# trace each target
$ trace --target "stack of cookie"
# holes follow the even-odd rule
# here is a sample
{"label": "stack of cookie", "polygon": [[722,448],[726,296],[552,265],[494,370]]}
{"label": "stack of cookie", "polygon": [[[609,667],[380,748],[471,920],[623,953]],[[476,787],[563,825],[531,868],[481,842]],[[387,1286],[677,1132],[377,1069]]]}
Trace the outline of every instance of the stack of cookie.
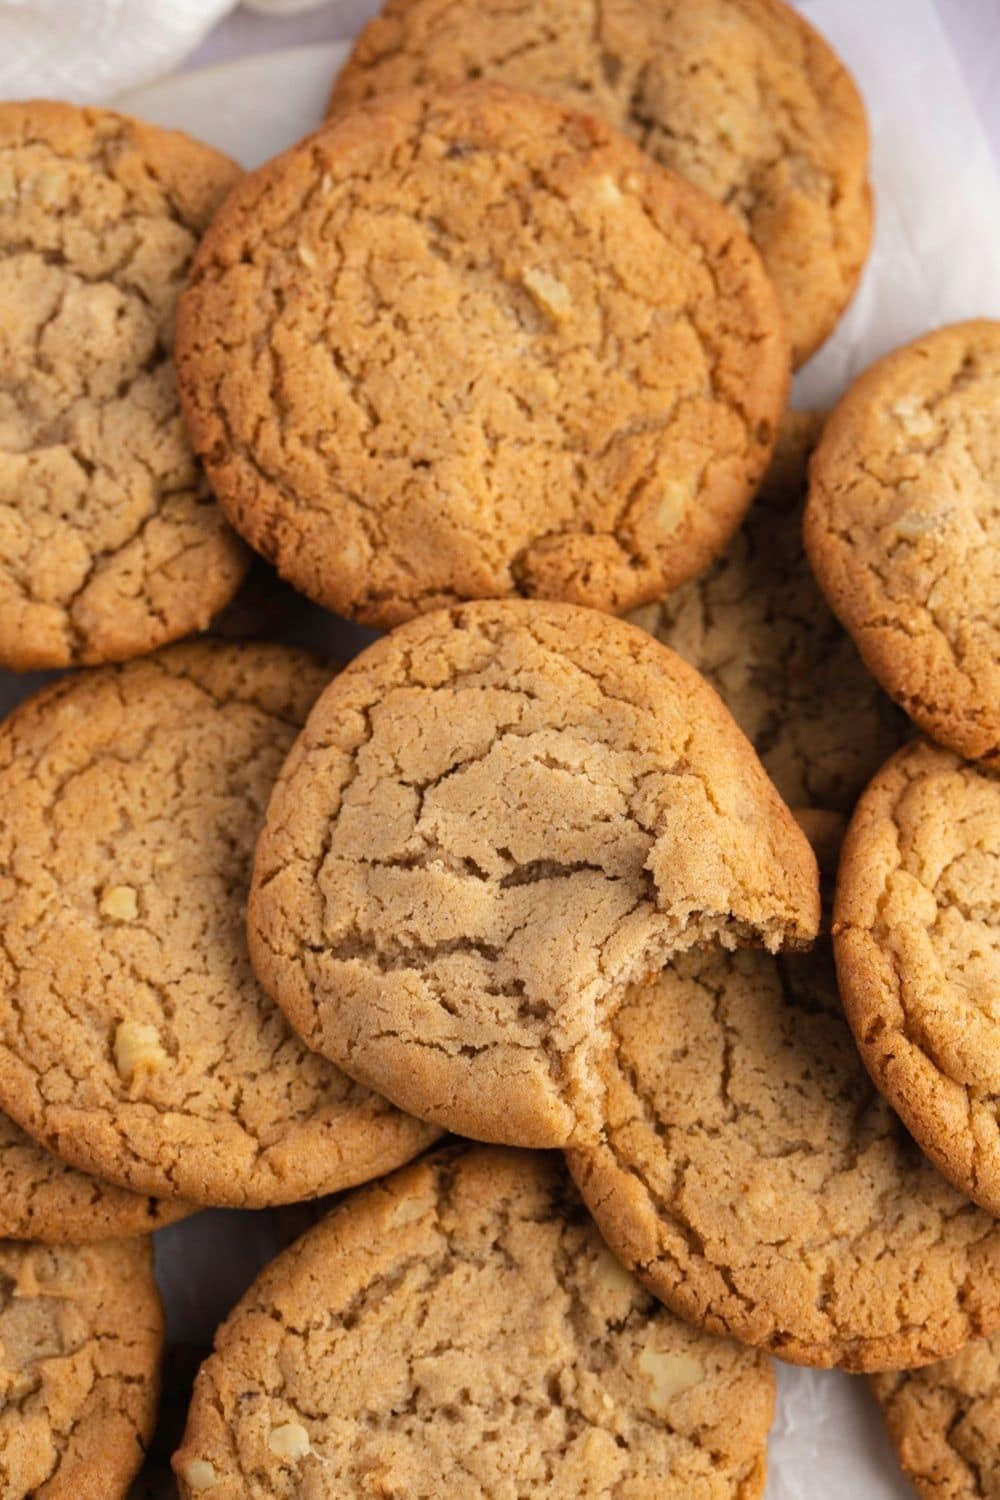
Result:
{"label": "stack of cookie", "polygon": [[[85,667],[27,700],[0,727],[0,1251],[0,1497],[124,1496],[153,1432],[163,1334],[148,1234],[203,1207],[276,1208],[354,1189],[275,1259],[225,1323],[198,1377],[174,1466],[183,1500],[324,1496],[760,1496],[775,1394],[769,1357],[873,1373],[901,1459],[927,1494],[988,1495],[997,1468],[1000,1367],[1000,1327],[1000,1163],[992,996],[1000,978],[1000,568],[1000,327],[983,321],[932,334],[865,373],[831,416],[787,412],[790,371],[828,336],[860,277],[871,229],[864,108],[824,41],[778,0],[546,0],[525,9],[455,0],[389,0],[336,83],[324,128],[247,178],[207,147],[115,115],[50,104],[0,105],[0,326],[9,368],[1,410],[0,659],[11,668]],[[284,616],[266,571],[228,613],[250,563],[247,543],[313,604],[387,632],[342,669],[260,636]]]}

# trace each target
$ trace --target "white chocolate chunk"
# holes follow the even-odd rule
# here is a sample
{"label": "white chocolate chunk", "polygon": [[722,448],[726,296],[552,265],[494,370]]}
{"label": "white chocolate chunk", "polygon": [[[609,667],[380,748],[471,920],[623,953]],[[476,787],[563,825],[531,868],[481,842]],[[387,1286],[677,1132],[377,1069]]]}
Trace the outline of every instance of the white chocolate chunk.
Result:
{"label": "white chocolate chunk", "polygon": [[704,1377],[702,1366],[693,1357],[683,1354],[670,1354],[645,1347],[639,1355],[638,1365],[649,1381],[652,1391],[651,1409],[661,1414],[665,1414],[672,1399],[697,1385]]}
{"label": "white chocolate chunk", "polygon": [[272,1429],[268,1441],[270,1451],[286,1461],[296,1462],[311,1451],[311,1443],[306,1429],[295,1421],[282,1424]]}
{"label": "white chocolate chunk", "polygon": [[105,889],[100,897],[99,909],[103,915],[122,922],[130,922],[135,920],[139,912],[137,891],[131,885],[116,885]]}
{"label": "white chocolate chunk", "polygon": [[167,1054],[160,1041],[159,1034],[153,1025],[129,1020],[119,1023],[115,1033],[114,1050],[116,1068],[124,1082],[129,1085],[132,1097],[136,1096],[149,1076],[157,1071],[167,1059]]}
{"label": "white chocolate chunk", "polygon": [[201,1492],[211,1488],[217,1483],[217,1476],[211,1463],[202,1459],[194,1459],[187,1464],[183,1473],[183,1477],[190,1489],[196,1492]]}

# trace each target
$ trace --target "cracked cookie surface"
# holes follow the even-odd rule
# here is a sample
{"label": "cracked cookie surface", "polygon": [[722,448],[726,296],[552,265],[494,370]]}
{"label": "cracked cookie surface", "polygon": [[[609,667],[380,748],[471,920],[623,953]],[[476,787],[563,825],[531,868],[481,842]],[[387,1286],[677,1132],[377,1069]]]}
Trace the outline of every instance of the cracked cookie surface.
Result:
{"label": "cracked cookie surface", "polygon": [[155,1423],[164,1320],[153,1275],[152,1245],[148,1236],[85,1246],[44,1246],[0,1240],[0,1490],[6,1500],[80,1500],[84,1497],[123,1500],[140,1463]]}
{"label": "cracked cookie surface", "polygon": [[0,1237],[72,1244],[150,1232],[193,1213],[193,1206],[179,1200],[166,1200],[133,1193],[71,1168],[23,1132],[8,1116],[0,1112]]}
{"label": "cracked cookie surface", "polygon": [[873,1377],[872,1384],[900,1464],[922,1500],[996,1500],[1000,1493],[1000,1336],[972,1343],[951,1358],[918,1370]]}
{"label": "cracked cookie surface", "polygon": [[928,736],[964,756],[1000,769],[1000,447],[995,439],[1000,416],[1000,323],[982,320],[940,329],[889,355],[862,375],[830,417],[812,463],[804,536],[809,558],[829,602],[855,640],[869,669]]}
{"label": "cracked cookie surface", "polygon": [[62,680],[14,711],[0,730],[0,1098],[17,1123],[73,1165],[139,1192],[233,1206],[253,1206],[311,1196],[361,1182],[410,1158],[435,1135],[308,1052],[255,982],[246,949],[245,908],[253,846],[275,776],[329,671],[311,657],[284,648],[200,643],[175,647],[145,660]]}
{"label": "cracked cookie surface", "polygon": [[438,1154],[345,1201],[266,1270],[217,1334],[216,1351],[197,1376],[185,1440],[174,1461],[184,1500],[289,1500],[293,1497],[407,1496],[409,1500],[499,1500],[507,1496],[602,1497],[614,1494],[647,1500],[754,1500],[762,1493],[775,1390],[769,1361],[763,1355],[690,1329],[661,1306],[614,1261],[580,1204],[557,1157],[482,1148]]}
{"label": "cracked cookie surface", "polygon": [[501,600],[473,604],[416,619],[368,648],[323,693],[281,773],[256,853],[247,924],[257,974],[310,1045],[414,1114],[466,1135],[518,1145],[564,1145],[582,1127],[595,1100],[594,1060],[604,1041],[606,1019],[630,980],[658,968],[670,953],[717,935],[726,943],[800,944],[812,940],[818,919],[818,880],[813,852],[720,700],[692,668],[641,630],[605,615],[568,605]]}
{"label": "cracked cookie surface", "polygon": [[867,173],[868,137],[863,103],[849,75],[826,43],[792,8],[775,0],[543,0],[513,6],[494,0],[392,0],[362,32],[330,98],[331,112],[353,107],[375,94],[416,84],[439,87],[475,76],[546,95],[606,119],[667,166],[728,207],[755,241],[783,306],[798,364],[826,338],[852,295],[869,248],[872,219]]}
{"label": "cracked cookie surface", "polygon": [[842,997],[860,1051],[873,1078],[927,1154],[953,1183],[992,1213],[1000,1214],[1000,1028],[996,1008],[1000,987],[1000,779],[935,746],[919,741],[896,754],[872,781],[849,824],[838,876],[834,939]]}
{"label": "cracked cookie surface", "polygon": [[177,299],[199,237],[240,170],[226,158],[195,141],[104,111],[46,102],[0,104],[0,664],[14,669],[53,668],[128,658],[207,626],[213,614],[232,598],[247,566],[247,554],[214,502],[185,434],[175,384],[171,344]]}
{"label": "cracked cookie surface", "polygon": [[635,611],[629,618],[675,650],[700,671],[715,688],[754,747],[785,801],[792,807],[850,812],[868,780],[909,734],[909,720],[884,695],[859,658],[857,650],[829,610],[805,559],[801,538],[801,511],[806,491],[809,458],[824,421],[819,413],[789,412],[782,421],[772,465],[744,523],[725,552],[703,575],[681,586],[662,601]]}
{"label": "cracked cookie surface", "polygon": [[564,599],[620,612],[661,595],[705,566],[722,549],[745,511],[767,463],[787,392],[788,352],[780,311],[757,255],[728,212],[650,160],[612,127],[544,100],[485,85],[469,85],[435,96],[416,91],[377,101],[336,121],[245,180],[229,199],[204,240],[180,306],[177,346],[180,389],[189,425],[224,509],[237,527],[296,587],[320,603],[372,625],[390,625],[461,599],[516,595]]}
{"label": "cracked cookie surface", "polygon": [[675,1312],[712,1332],[729,1334],[797,1363],[860,1370],[884,1369],[936,1359],[1000,1325],[1000,1225],[956,1191],[926,1160],[865,1073],[840,1005],[829,942],[806,954],[696,952],[677,958],[657,979],[634,987],[613,1021],[615,1046],[604,1068],[604,1126],[599,1139],[568,1152],[569,1167],[610,1248]]}

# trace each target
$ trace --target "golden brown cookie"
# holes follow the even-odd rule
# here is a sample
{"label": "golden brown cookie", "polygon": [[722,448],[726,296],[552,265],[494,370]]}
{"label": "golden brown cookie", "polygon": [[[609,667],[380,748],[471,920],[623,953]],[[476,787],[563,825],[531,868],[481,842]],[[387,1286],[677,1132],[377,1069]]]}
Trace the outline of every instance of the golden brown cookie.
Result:
{"label": "golden brown cookie", "polygon": [[133,1193],[72,1169],[25,1134],[9,1117],[0,1112],[0,1238],[25,1239],[49,1243],[80,1243],[149,1232],[181,1219],[195,1210],[181,1199],[165,1200]]}
{"label": "golden brown cookie", "polygon": [[79,1247],[53,1247],[0,1240],[0,1490],[5,1500],[122,1500],[140,1464],[155,1423],[164,1320],[153,1275],[152,1243],[146,1236]]}
{"label": "golden brown cookie", "polygon": [[409,1159],[435,1136],[307,1051],[254,980],[246,950],[245,905],[253,846],[275,775],[329,672],[309,656],[282,648],[201,642],[130,664],[62,680],[19,708],[0,729],[0,1100],[18,1123],[71,1164],[138,1192],[231,1206],[255,1206],[316,1195],[365,1180]]}
{"label": "golden brown cookie", "polygon": [[416,91],[379,100],[337,121],[247,178],[227,201],[201,246],[178,316],[178,373],[188,424],[224,508],[240,531],[299,589],[320,603],[372,625],[390,625],[462,599],[516,595],[563,599],[620,612],[658,596],[703,568],[726,545],[767,464],[787,392],[788,352],[776,298],[752,246],[727,211],[647,158],[613,128],[544,100],[483,84],[434,95]]}
{"label": "golden brown cookie", "polygon": [[938,330],[887,356],[857,380],[829,420],[813,461],[804,539],[812,566],[829,602],[855,640],[867,665],[889,693],[931,738],[963,755],[1000,769],[1000,443],[1000,323],[981,320]]}
{"label": "golden brown cookie", "polygon": [[662,601],[636,611],[629,617],[696,666],[716,689],[753,745],[785,801],[791,806],[850,812],[869,778],[910,733],[908,719],[884,695],[859,658],[856,647],[831,614],[806,562],[801,542],[801,510],[806,491],[809,458],[824,421],[819,413],[791,412],[783,419],[774,460],[747,518],[725,552],[705,573],[683,585]]}
{"label": "golden brown cookie", "polygon": [[247,553],[225,523],[193,455],[180,415],[172,356],[173,326],[178,296],[198,240],[239,170],[230,160],[190,139],[101,110],[39,101],[0,105],[0,665],[20,669],[90,664],[136,656],[200,628],[233,596],[247,566]]}
{"label": "golden brown cookie", "polygon": [[184,1500],[287,1500],[298,1495],[419,1496],[424,1500],[630,1496],[632,1500],[753,1500],[762,1493],[774,1399],[773,1373],[766,1357],[686,1328],[613,1261],[555,1158],[541,1154],[477,1149],[439,1153],[346,1201],[265,1270],[217,1335],[215,1352],[197,1376],[185,1438],[173,1461]]}
{"label": "golden brown cookie", "polygon": [[835,911],[835,952],[845,1009],[869,1072],[926,1153],[956,1186],[994,1214],[1000,1214],[1000,1028],[996,1010],[1000,986],[1000,779],[937,747],[919,741],[898,752],[876,776],[862,798],[849,827],[840,864]]}
{"label": "golden brown cookie", "polygon": [[877,1376],[871,1381],[902,1468],[922,1500],[995,1500],[1000,1493],[1000,1336],[971,1343],[952,1358],[916,1371]]}
{"label": "golden brown cookie", "polygon": [[868,251],[873,221],[867,176],[868,138],[864,105],[851,78],[824,39],[782,0],[605,0],[596,10],[573,0],[536,0],[531,6],[511,6],[497,0],[390,0],[362,32],[330,99],[331,112],[355,106],[375,94],[416,84],[439,87],[477,76],[545,95],[602,117],[629,135],[657,161],[682,175],[735,213],[759,249],[784,307],[796,363],[801,363],[829,334],[854,291]]}
{"label": "golden brown cookie", "polygon": [[503,601],[477,603],[417,619],[362,652],[322,695],[281,774],[256,853],[247,927],[257,975],[310,1046],[420,1117],[470,1136],[521,1145],[565,1145],[596,1100],[595,1062],[609,1018],[629,982],[659,968],[670,954],[716,936],[724,942],[807,943],[818,921],[818,880],[812,850],[715,693],[683,660],[632,625],[570,605]]}
{"label": "golden brown cookie", "polygon": [[676,1313],[713,1332],[727,1334],[800,1364],[868,1371],[927,1362],[1000,1325],[1000,1226],[947,1183],[923,1156],[863,1070],[839,1001],[829,945],[825,940],[810,954],[696,952],[677,958],[655,980],[634,987],[612,1022],[615,1044],[603,1067],[605,1124],[598,1137],[568,1153],[572,1172],[611,1249]]}

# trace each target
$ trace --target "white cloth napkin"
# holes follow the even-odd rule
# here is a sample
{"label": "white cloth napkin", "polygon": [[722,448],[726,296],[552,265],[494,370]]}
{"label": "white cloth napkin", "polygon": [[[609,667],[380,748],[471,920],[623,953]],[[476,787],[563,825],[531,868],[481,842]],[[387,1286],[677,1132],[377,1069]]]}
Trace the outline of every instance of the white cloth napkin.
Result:
{"label": "white cloth napkin", "polygon": [[[0,98],[48,97],[63,98],[83,103],[110,97],[169,71],[196,47],[213,25],[236,4],[236,0],[0,0]],[[278,14],[309,8],[317,0],[247,0],[253,9]]]}

